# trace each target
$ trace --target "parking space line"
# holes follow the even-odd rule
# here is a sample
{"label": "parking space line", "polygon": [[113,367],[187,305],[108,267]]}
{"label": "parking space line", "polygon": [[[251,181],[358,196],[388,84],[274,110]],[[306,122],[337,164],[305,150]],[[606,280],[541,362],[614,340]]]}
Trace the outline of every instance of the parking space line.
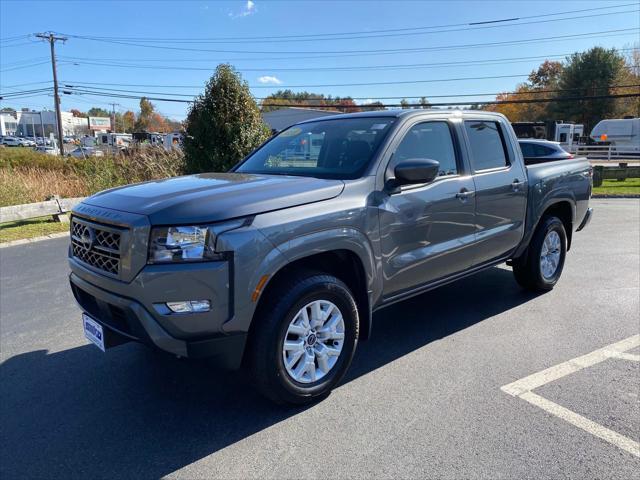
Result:
{"label": "parking space line", "polygon": [[600,363],[612,357],[614,354],[623,353],[640,345],[640,334],[594,351],[588,354],[575,358],[533,374],[510,384],[500,387],[504,392],[514,396],[520,396],[521,394],[583,369]]}
{"label": "parking space line", "polygon": [[611,358],[618,358],[628,360],[638,361],[639,355],[626,353],[640,344],[640,334],[628,338],[587,354],[567,361],[528,376],[502,387],[501,390],[510,395],[520,398],[569,423],[630,453],[636,457],[640,457],[640,443],[633,440],[588,419],[531,391],[546,384],[602,362]]}
{"label": "parking space line", "polygon": [[519,396],[528,402],[565,421],[628,452],[637,457],[640,457],[640,444],[633,440],[590,420],[583,416],[553,402],[532,392],[526,392]]}
{"label": "parking space line", "polygon": [[612,352],[610,356],[614,358],[632,361],[640,361],[640,355],[623,352]]}

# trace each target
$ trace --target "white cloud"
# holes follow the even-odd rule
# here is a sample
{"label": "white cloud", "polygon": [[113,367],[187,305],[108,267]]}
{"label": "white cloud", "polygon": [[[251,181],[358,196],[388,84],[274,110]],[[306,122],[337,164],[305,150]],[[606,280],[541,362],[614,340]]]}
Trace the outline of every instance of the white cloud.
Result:
{"label": "white cloud", "polygon": [[273,84],[278,85],[282,84],[282,81],[276,77],[275,76],[271,76],[265,75],[266,76],[262,76],[257,79],[259,83],[264,84]]}
{"label": "white cloud", "polygon": [[243,7],[239,10],[234,12],[234,11],[229,12],[228,15],[230,18],[235,19],[249,16],[257,13],[257,7],[254,1],[250,0],[247,0]]}

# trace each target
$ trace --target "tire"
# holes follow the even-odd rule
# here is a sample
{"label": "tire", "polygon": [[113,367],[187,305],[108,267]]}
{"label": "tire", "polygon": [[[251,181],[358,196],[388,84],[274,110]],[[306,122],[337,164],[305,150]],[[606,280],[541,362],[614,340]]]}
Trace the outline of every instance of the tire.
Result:
{"label": "tire", "polygon": [[[357,307],[352,293],[346,285],[336,277],[322,273],[308,272],[290,277],[266,293],[270,296],[260,307],[254,320],[255,324],[249,340],[247,355],[249,371],[255,386],[266,397],[279,404],[307,404],[326,397],[343,377],[351,363],[357,345],[359,321]],[[314,315],[312,308],[320,308],[321,316],[328,315],[325,324],[312,328]],[[300,349],[290,350],[285,349],[285,339],[288,347],[303,340],[303,351],[298,361],[293,362]],[[296,333],[304,324],[303,308],[311,321],[307,324],[311,330],[304,333]],[[295,378],[295,373],[303,370],[302,374]],[[313,356],[313,368],[309,361]],[[303,368],[299,363],[307,361]],[[337,319],[341,313],[342,323]],[[339,339],[341,332],[344,338]]]}
{"label": "tire", "polygon": [[[554,216],[547,216],[542,219],[533,236],[525,255],[513,261],[513,270],[516,280],[523,288],[537,292],[542,292],[552,290],[561,276],[566,256],[567,238],[563,223],[560,219]],[[555,247],[549,250],[549,246]],[[547,253],[543,259],[545,252]]]}

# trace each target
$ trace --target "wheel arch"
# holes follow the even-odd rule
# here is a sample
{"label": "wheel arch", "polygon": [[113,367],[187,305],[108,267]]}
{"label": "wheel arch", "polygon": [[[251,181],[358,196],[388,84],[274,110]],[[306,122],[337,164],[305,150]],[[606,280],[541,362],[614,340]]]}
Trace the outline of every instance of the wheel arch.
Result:
{"label": "wheel arch", "polygon": [[261,310],[267,305],[270,294],[284,281],[294,273],[305,270],[320,272],[332,275],[344,282],[353,293],[358,307],[359,318],[360,339],[368,339],[371,333],[372,307],[378,276],[374,274],[375,263],[372,249],[362,233],[350,234],[344,228],[337,232],[325,231],[298,238],[277,248],[287,261],[270,274],[259,296],[249,329],[249,337],[261,317]]}

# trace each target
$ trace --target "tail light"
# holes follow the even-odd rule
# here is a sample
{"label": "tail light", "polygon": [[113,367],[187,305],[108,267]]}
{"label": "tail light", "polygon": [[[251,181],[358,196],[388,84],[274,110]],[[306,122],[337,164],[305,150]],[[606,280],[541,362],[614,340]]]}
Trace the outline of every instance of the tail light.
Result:
{"label": "tail light", "polygon": [[574,155],[573,154],[569,154],[568,160],[569,159],[573,159],[574,157]]}

